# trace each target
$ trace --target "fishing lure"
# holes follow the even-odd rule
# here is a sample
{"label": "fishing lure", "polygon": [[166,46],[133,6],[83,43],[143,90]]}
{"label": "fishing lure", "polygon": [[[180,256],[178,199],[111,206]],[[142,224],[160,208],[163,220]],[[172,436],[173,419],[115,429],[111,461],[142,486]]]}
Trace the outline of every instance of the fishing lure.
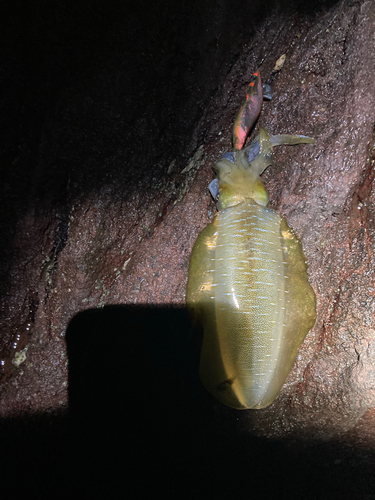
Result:
{"label": "fishing lure", "polygon": [[284,144],[315,143],[313,139],[303,136],[280,135],[271,137],[263,128],[247,148],[224,155],[214,166],[217,178],[211,191],[217,202],[218,212],[213,221],[199,235],[192,252],[190,261],[187,290],[187,303],[194,320],[201,324],[204,331],[200,363],[200,377],[207,390],[224,404],[237,409],[263,408],[271,404],[281,389],[295,359],[298,350],[308,332],[315,323],[316,296],[307,279],[307,267],[301,243],[284,218],[266,206],[268,202],[268,195],[259,175],[273,162],[273,146]]}
{"label": "fishing lure", "polygon": [[233,145],[235,150],[242,149],[249,131],[252,127],[259,115],[261,111],[263,99],[271,100],[273,92],[268,84],[262,84],[259,70],[252,75],[246,97],[236,117],[233,128]]}

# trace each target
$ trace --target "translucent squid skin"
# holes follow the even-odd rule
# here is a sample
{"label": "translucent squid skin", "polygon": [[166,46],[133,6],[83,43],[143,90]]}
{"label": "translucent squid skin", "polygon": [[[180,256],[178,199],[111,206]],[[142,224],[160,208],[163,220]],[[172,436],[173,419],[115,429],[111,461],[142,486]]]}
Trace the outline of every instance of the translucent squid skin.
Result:
{"label": "translucent squid skin", "polygon": [[[272,403],[279,393],[292,366],[299,348],[308,332],[315,323],[316,297],[307,277],[307,267],[300,240],[289,227],[285,219],[267,206],[268,197],[259,175],[272,161],[272,145],[268,135],[262,128],[260,138],[261,150],[254,164],[244,162],[245,152],[236,152],[234,164],[225,159],[216,163],[220,192],[220,210],[211,224],[200,233],[193,249],[190,262],[187,292],[187,303],[193,317],[204,329],[200,363],[200,377],[207,390],[224,404],[237,409],[250,409],[263,408]],[[293,136],[285,136],[282,143],[289,144]],[[299,142],[314,142],[304,137]]]}

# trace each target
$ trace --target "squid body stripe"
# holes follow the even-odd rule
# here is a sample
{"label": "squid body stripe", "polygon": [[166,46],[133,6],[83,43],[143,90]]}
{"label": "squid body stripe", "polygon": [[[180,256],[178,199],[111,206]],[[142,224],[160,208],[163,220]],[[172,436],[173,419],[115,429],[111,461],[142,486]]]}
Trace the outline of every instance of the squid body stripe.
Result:
{"label": "squid body stripe", "polygon": [[[189,270],[187,302],[204,329],[200,371],[202,382],[213,395],[226,404],[235,408],[261,408],[270,404],[277,395],[290,369],[294,355],[302,340],[298,329],[301,315],[313,315],[314,304],[301,258],[302,252],[300,243],[280,216],[272,210],[258,204],[249,199],[218,212],[215,220],[203,234],[193,251],[194,268]],[[297,279],[305,280],[307,285],[301,287],[301,296],[308,295],[310,301],[297,297],[293,287],[297,274]],[[303,306],[300,311],[294,312],[299,306],[298,299]],[[295,271],[299,265],[302,271]]]}

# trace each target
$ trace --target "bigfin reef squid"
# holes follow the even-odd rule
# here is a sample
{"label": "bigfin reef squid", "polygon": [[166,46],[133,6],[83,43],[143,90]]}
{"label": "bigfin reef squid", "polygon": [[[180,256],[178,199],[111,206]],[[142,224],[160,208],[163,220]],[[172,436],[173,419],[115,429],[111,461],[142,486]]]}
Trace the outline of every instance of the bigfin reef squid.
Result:
{"label": "bigfin reef squid", "polygon": [[187,288],[187,305],[194,322],[201,325],[203,332],[199,372],[203,384],[212,395],[224,404],[237,409],[259,409],[270,405],[278,395],[295,360],[298,350],[316,320],[316,298],[307,276],[307,266],[301,242],[282,216],[268,207],[268,195],[260,176],[265,169],[273,163],[273,146],[288,144],[315,143],[314,139],[297,135],[278,135],[271,137],[263,127],[247,148],[243,148],[247,134],[259,115],[262,103],[259,98],[262,92],[260,74],[258,70],[254,75],[253,94],[249,93],[234,123],[233,136],[234,152],[227,153],[217,161],[213,168],[216,178],[209,187],[219,209],[213,221],[199,234],[191,254]]}

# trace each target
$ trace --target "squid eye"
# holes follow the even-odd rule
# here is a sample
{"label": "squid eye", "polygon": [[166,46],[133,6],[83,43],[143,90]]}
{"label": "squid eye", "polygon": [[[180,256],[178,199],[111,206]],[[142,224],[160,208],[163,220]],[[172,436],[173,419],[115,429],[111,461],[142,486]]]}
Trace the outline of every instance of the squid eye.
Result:
{"label": "squid eye", "polygon": [[214,179],[209,185],[208,187],[212,197],[213,198],[215,203],[217,204],[219,199],[220,193],[219,183],[217,179]]}
{"label": "squid eye", "polygon": [[221,156],[220,160],[225,159],[226,159],[233,163],[235,162],[235,157],[234,152],[229,152],[225,153],[225,154]]}

